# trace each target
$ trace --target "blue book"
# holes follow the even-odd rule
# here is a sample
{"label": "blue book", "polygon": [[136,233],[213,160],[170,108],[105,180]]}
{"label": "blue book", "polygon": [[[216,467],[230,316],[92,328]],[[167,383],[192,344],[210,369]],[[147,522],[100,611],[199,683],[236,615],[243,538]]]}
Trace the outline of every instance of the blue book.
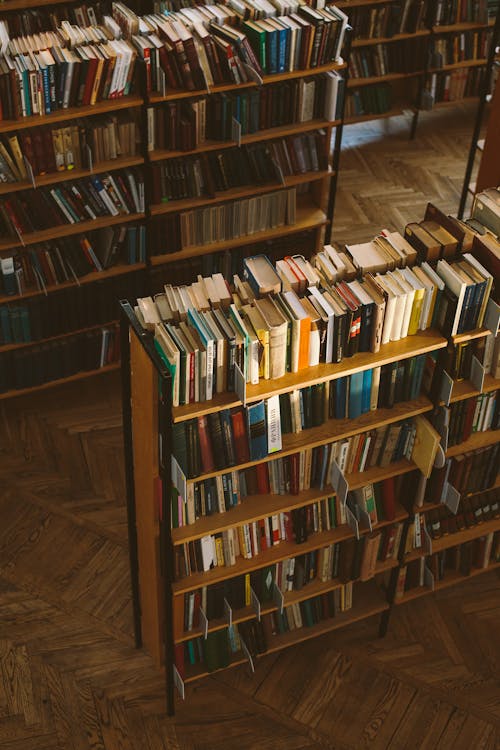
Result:
{"label": "blue book", "polygon": [[361,407],[363,413],[370,411],[371,392],[372,386],[372,377],[373,371],[370,369],[363,372],[362,399],[362,403]]}
{"label": "blue book", "polygon": [[247,418],[249,441],[251,460],[257,460],[265,458],[268,454],[267,443],[267,436],[265,407],[264,400],[251,404],[247,408]]}
{"label": "blue book", "polygon": [[364,372],[351,374],[350,379],[349,401],[348,405],[349,413],[349,418],[358,418],[362,413],[362,403],[363,381]]}
{"label": "blue book", "polygon": [[278,30],[271,25],[267,23],[267,20],[259,20],[259,25],[265,28],[266,36],[266,54],[267,68],[266,72],[269,74],[274,74],[279,72],[279,53]]}
{"label": "blue book", "polygon": [[2,339],[2,343],[5,344],[11,343],[13,342],[9,311],[6,306],[2,305],[0,308],[0,327]]}
{"label": "blue book", "polygon": [[132,265],[138,262],[137,253],[137,226],[129,226],[127,232],[127,245],[128,263]]}
{"label": "blue book", "polygon": [[346,417],[346,402],[348,379],[347,377],[343,377],[335,380],[335,418],[341,419]]}

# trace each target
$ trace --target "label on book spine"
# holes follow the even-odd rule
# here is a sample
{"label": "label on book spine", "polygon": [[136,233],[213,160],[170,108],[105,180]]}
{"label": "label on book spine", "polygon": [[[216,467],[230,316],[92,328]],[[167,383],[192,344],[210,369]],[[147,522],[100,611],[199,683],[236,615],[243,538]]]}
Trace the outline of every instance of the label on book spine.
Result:
{"label": "label on book spine", "polygon": [[261,618],[261,605],[259,600],[253,588],[250,587],[251,604],[255,612],[258,621],[260,622]]}
{"label": "label on book spine", "polygon": [[238,397],[244,406],[246,406],[246,384],[245,377],[241,369],[237,363],[234,363],[234,389]]}
{"label": "label on book spine", "polygon": [[281,424],[279,395],[275,395],[266,400],[267,421],[268,441],[268,453],[270,454],[282,450],[282,445]]}
{"label": "label on book spine", "polygon": [[183,700],[185,699],[185,686],[181,676],[176,666],[173,664],[173,676],[174,684]]}
{"label": "label on book spine", "polygon": [[335,459],[333,460],[330,475],[330,483],[334,489],[341,503],[345,506],[348,490],[349,489],[347,481]]}

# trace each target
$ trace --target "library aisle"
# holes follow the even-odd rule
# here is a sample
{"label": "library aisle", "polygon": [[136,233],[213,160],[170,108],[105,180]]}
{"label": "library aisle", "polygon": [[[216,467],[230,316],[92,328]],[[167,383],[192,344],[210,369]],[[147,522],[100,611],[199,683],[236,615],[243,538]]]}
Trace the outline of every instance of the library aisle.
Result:
{"label": "library aisle", "polygon": [[[500,615],[499,570],[395,608],[387,637],[377,639],[378,618],[367,619],[259,660],[254,676],[244,666],[220,672],[190,687],[189,701],[178,701],[174,718],[165,715],[164,677],[148,655],[134,648],[128,557],[119,384],[117,373],[0,404],[0,683],[0,750],[260,750],[357,749],[497,750],[500,746],[500,645],[497,632]],[[473,111],[465,106],[422,115],[417,141],[408,141],[409,123],[405,116],[346,128],[333,240],[366,241],[383,227],[401,230],[405,223],[422,214],[429,199],[446,212],[456,212],[473,121]]]}

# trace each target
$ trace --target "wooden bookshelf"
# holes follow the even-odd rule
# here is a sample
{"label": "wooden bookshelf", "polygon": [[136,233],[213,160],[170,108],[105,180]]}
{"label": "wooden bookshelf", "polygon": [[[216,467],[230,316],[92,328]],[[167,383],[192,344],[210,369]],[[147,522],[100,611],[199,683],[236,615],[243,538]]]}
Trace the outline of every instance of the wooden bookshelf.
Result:
{"label": "wooden bookshelf", "polygon": [[451,337],[451,341],[454,346],[460,343],[463,343],[480,338],[482,338],[492,333],[486,327],[483,327],[470,331],[456,334]]}
{"label": "wooden bookshelf", "polygon": [[428,72],[431,73],[437,73],[450,71],[465,68],[478,67],[486,65],[487,60],[482,58],[478,59],[471,59],[449,64],[445,64],[438,68],[430,68]]}
{"label": "wooden bookshelf", "polygon": [[108,322],[95,324],[78,329],[39,339],[25,342],[13,343],[0,345],[0,353],[4,353],[9,351],[31,347],[39,344],[58,340],[97,329],[104,328],[117,324],[117,320]]}
{"label": "wooden bookshelf", "polygon": [[57,387],[84,379],[111,372],[116,371],[120,368],[120,363],[116,362],[96,369],[82,371],[66,377],[55,379],[33,387],[0,392],[0,400],[31,394],[35,392],[42,391],[51,388]]}
{"label": "wooden bookshelf", "polygon": [[[432,554],[442,551],[451,547],[457,546],[480,537],[500,530],[500,519],[496,518],[491,520],[482,522],[458,532],[445,535],[437,539],[432,539]],[[422,550],[416,549],[405,555],[405,563],[412,561],[421,557],[425,554]]]}
{"label": "wooden bookshelf", "polygon": [[409,73],[388,73],[384,75],[368,77],[349,78],[348,85],[348,89],[357,88],[363,86],[372,85],[378,83],[388,82],[402,80],[422,76],[425,71],[421,70]]}
{"label": "wooden bookshelf", "polygon": [[446,452],[446,456],[449,457],[460,455],[469,451],[473,451],[483,447],[489,446],[494,444],[500,440],[500,429],[498,430],[490,430],[483,432],[479,432],[473,433],[469,439],[449,448]]}
{"label": "wooden bookshelf", "polygon": [[344,124],[348,125],[371,121],[377,119],[383,119],[403,115],[405,110],[409,110],[411,109],[410,105],[406,106],[402,105],[401,106],[392,108],[386,112],[380,113],[372,113],[361,115],[346,116]]}
{"label": "wooden bookshelf", "polygon": [[427,29],[423,29],[413,32],[396,34],[390,37],[381,37],[363,38],[359,37],[353,40],[352,47],[357,48],[379,44],[385,44],[393,42],[404,41],[416,38],[429,36],[431,32]]}
{"label": "wooden bookshelf", "polygon": [[482,391],[477,390],[470,381],[466,380],[458,381],[454,382],[452,395],[449,402],[453,403],[480,395],[482,393],[488,393],[497,390],[500,386],[499,380],[488,374],[484,378],[483,388]]}

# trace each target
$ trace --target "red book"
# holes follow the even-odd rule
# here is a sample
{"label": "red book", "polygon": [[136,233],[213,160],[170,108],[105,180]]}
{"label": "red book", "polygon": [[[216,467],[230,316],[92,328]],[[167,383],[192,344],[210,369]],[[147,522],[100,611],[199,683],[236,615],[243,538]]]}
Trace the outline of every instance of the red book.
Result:
{"label": "red book", "polygon": [[94,82],[98,64],[98,60],[97,57],[91,57],[86,72],[86,78],[84,92],[82,100],[82,105],[90,105],[90,99]]}
{"label": "red book", "polygon": [[260,549],[263,551],[267,549],[268,548],[266,534],[265,523],[265,519],[260,519],[258,522],[260,538]]}
{"label": "red book", "polygon": [[208,428],[208,424],[206,416],[200,416],[197,418],[198,422],[198,431],[201,457],[203,472],[207,473],[214,470],[214,466],[213,455],[209,432]]}
{"label": "red book", "polygon": [[250,461],[250,457],[245,415],[242,407],[238,407],[231,412],[232,430],[233,431],[234,445],[237,465]]}
{"label": "red book", "polygon": [[394,525],[384,529],[384,537],[380,553],[380,559],[383,561],[392,555],[394,547],[394,543],[396,535],[396,528]]}
{"label": "red book", "polygon": [[300,454],[291,454],[289,458],[290,472],[290,494],[295,495],[299,494],[300,488],[299,478],[300,466]]}
{"label": "red book", "polygon": [[382,502],[385,516],[385,520],[390,521],[394,519],[395,515],[395,501],[394,480],[393,476],[383,481],[382,486]]}
{"label": "red book", "polygon": [[259,463],[256,468],[257,480],[258,494],[269,494],[270,490],[268,467],[268,463]]}

